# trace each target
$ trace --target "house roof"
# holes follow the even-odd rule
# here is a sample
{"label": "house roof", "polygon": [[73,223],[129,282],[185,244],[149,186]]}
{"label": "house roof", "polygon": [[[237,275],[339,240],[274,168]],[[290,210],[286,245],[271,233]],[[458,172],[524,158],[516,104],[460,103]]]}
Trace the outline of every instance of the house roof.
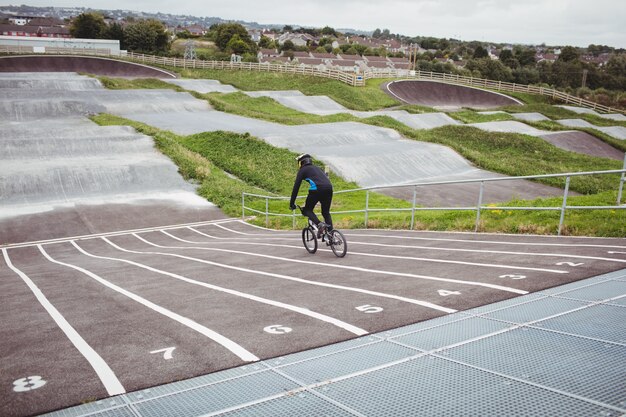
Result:
{"label": "house roof", "polygon": [[336,59],[332,61],[332,65],[337,66],[348,67],[348,66],[352,67],[356,65],[356,61],[354,60],[338,59]]}
{"label": "house roof", "polygon": [[310,54],[315,58],[326,59],[330,58],[331,59],[337,59],[337,56],[331,53],[316,53],[314,52]]}
{"label": "house roof", "polygon": [[311,56],[309,52],[299,51],[293,51],[293,56],[296,57],[310,58]]}
{"label": "house roof", "polygon": [[289,57],[286,57],[278,56],[276,57],[265,57],[260,60],[260,62],[270,62],[268,63],[276,62],[280,62],[285,63],[290,62],[290,61]]}
{"label": "house roof", "polygon": [[28,25],[31,26],[62,26],[65,24],[62,20],[52,17],[38,17],[31,20]]}
{"label": "house roof", "polygon": [[365,56],[368,62],[388,62],[387,58],[386,57],[374,56]]}
{"label": "house roof", "polygon": [[388,64],[388,62],[376,61],[370,61],[372,62],[367,62],[367,66],[373,68],[390,68],[390,66]]}
{"label": "house roof", "polygon": [[41,33],[48,34],[56,34],[69,35],[70,33],[69,28],[55,27],[48,27],[25,25],[0,25],[0,33],[27,33],[35,35],[41,28]]}
{"label": "house roof", "polygon": [[342,58],[345,60],[362,60],[363,58],[359,55],[341,54],[340,53],[341,58]]}
{"label": "house roof", "polygon": [[388,57],[387,59],[395,63],[408,63],[408,59],[406,58],[392,57]]}
{"label": "house roof", "polygon": [[325,61],[321,59],[315,58],[299,58],[301,57],[297,58],[298,63],[308,65],[316,65],[325,64]]}
{"label": "house roof", "polygon": [[261,54],[265,56],[279,56],[280,54],[281,53],[274,49],[261,48],[263,49],[260,49]]}

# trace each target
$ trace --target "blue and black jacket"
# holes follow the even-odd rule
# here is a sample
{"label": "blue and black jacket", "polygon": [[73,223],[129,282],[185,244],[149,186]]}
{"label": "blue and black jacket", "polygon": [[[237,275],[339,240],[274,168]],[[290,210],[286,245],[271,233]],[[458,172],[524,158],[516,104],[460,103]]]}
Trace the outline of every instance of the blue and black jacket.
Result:
{"label": "blue and black jacket", "polygon": [[309,182],[309,192],[327,190],[332,190],[332,185],[329,179],[323,171],[319,167],[309,164],[301,167],[298,172],[296,178],[292,192],[290,203],[290,206],[294,204],[301,184],[303,180]]}

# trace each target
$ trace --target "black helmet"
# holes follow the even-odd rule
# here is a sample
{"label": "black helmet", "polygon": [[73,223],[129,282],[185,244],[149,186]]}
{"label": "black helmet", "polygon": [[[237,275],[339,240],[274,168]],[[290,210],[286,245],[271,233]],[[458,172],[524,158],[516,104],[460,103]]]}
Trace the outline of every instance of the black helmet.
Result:
{"label": "black helmet", "polygon": [[297,157],[296,160],[298,163],[300,168],[301,167],[305,165],[309,165],[312,164],[312,159],[310,155],[308,154],[302,154]]}

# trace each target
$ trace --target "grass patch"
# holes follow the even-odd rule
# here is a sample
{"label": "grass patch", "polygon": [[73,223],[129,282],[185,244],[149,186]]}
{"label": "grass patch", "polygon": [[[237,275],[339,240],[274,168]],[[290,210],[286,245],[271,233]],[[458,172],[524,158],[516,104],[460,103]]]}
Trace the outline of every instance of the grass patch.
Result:
{"label": "grass patch", "polygon": [[261,71],[257,72],[238,70],[176,69],[183,77],[209,79],[217,80],[225,84],[229,84],[243,91],[249,91],[270,90],[274,91],[285,90],[298,90],[307,95],[324,95],[329,97],[346,107],[353,110],[368,111],[400,105],[401,103],[395,100],[382,91],[380,86],[384,80],[368,80],[365,87],[355,88],[339,81],[318,77],[302,75],[266,72]]}
{"label": "grass patch", "polygon": [[[370,124],[395,129],[408,138],[447,145],[480,167],[513,176],[623,168],[621,162],[587,156],[561,150],[538,138],[519,134],[487,132],[467,126],[447,126],[430,130],[415,130],[384,115],[360,120],[351,115],[317,116],[289,109],[268,98],[252,98],[240,93],[224,94],[194,95],[207,99],[217,110],[288,124],[320,123],[336,121],[357,120]],[[141,132],[154,137],[158,148],[178,165],[182,176],[199,184],[199,194],[216,204],[227,214],[233,216],[241,216],[241,192],[289,196],[296,172],[294,161],[295,153],[274,147],[254,137],[226,132],[211,132],[188,136],[180,136],[131,121],[107,115],[93,117],[97,123],[131,125]],[[558,223],[558,212],[523,212],[515,210],[485,210],[481,218],[480,230],[492,232],[554,234]],[[626,236],[626,210],[572,211],[567,212],[563,234],[598,236]],[[615,204],[619,175],[598,177],[572,178],[571,189],[587,195],[568,199],[569,205],[600,205]],[[415,229],[474,231],[475,212],[417,211]],[[410,212],[369,213],[368,227],[409,228]],[[333,211],[363,210],[365,202],[365,192],[335,195]],[[410,208],[410,203],[373,193],[369,195],[370,208]],[[169,88],[181,91],[175,86],[159,81],[124,80],[112,84],[118,88]],[[365,227],[364,213],[353,213],[333,216],[338,228]],[[269,217],[269,227],[290,228],[294,219],[290,217]],[[547,205],[560,206],[561,201],[558,197],[553,199],[540,199],[512,204],[535,206]],[[288,215],[287,200],[269,202],[270,211]],[[358,188],[333,175],[332,179],[336,190]],[[473,122],[494,120],[480,120],[475,112],[467,110],[459,113],[459,118]],[[245,204],[264,212],[266,200],[249,198]],[[544,130],[562,130],[562,126],[552,122],[541,122]],[[564,178],[543,181],[550,185],[563,187]],[[304,225],[304,220],[299,216],[295,219],[297,227]],[[256,220],[256,224],[265,224],[265,217]],[[307,193],[304,185],[301,194]]]}
{"label": "grass patch", "polygon": [[452,112],[448,113],[449,116],[463,123],[469,124],[474,123],[515,120],[511,115],[505,113],[485,114],[481,114],[478,112],[470,110],[460,110],[462,111]]}
{"label": "grass patch", "polygon": [[181,92],[186,91],[178,86],[159,79],[151,78],[139,78],[135,79],[115,78],[100,76],[98,78],[105,88],[115,90],[142,89],[170,89]]}
{"label": "grass patch", "polygon": [[202,96],[217,110],[249,117],[280,123],[287,125],[293,125],[350,121],[359,120],[356,117],[346,113],[326,116],[321,116],[302,112],[284,106],[273,99],[268,97],[260,97],[256,98],[250,97],[240,92],[227,94],[215,93],[206,94]]}

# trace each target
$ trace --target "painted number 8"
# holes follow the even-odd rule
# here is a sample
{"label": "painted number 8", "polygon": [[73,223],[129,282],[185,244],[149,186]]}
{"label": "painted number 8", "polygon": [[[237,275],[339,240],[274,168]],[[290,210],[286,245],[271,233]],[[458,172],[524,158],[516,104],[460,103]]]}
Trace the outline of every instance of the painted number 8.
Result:
{"label": "painted number 8", "polygon": [[13,382],[14,388],[12,389],[16,392],[25,392],[33,390],[40,388],[45,385],[47,381],[43,380],[41,376],[31,376],[29,377],[22,378]]}

